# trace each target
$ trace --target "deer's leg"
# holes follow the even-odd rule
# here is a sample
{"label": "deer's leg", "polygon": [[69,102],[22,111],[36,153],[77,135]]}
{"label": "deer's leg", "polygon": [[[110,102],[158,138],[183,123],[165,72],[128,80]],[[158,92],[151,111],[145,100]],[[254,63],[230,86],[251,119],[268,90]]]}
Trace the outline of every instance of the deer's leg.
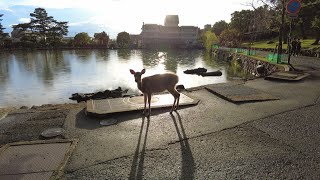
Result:
{"label": "deer's leg", "polygon": [[148,93],[148,102],[149,112],[148,116],[152,115],[151,114],[151,106],[150,108],[151,104],[151,94],[152,96],[151,92],[149,95]]}
{"label": "deer's leg", "polygon": [[146,112],[146,107],[147,99],[147,95],[148,94],[144,93],[144,109],[143,114],[147,113]]}
{"label": "deer's leg", "polygon": [[179,92],[178,92],[174,89],[167,89],[173,96],[174,97],[174,101],[172,107],[171,112],[176,109],[177,109],[176,103],[176,101],[178,105],[179,101],[179,96],[180,96]]}
{"label": "deer's leg", "polygon": [[177,92],[177,102],[175,110],[177,110],[179,106],[180,94],[181,93]]}

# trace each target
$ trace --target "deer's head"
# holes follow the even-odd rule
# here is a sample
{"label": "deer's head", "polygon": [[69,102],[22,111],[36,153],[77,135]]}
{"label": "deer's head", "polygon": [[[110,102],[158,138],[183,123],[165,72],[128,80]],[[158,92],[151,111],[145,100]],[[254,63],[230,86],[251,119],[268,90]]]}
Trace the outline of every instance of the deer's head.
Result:
{"label": "deer's head", "polygon": [[134,70],[130,69],[130,73],[134,75],[135,81],[136,82],[141,82],[141,78],[142,74],[146,73],[145,72],[145,69],[144,69],[140,72],[135,72]]}

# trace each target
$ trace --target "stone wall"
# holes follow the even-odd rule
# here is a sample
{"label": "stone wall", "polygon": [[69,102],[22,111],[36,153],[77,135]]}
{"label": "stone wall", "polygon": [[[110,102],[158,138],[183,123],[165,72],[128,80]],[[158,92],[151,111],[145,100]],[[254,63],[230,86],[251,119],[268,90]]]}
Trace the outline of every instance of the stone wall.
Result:
{"label": "stone wall", "polygon": [[220,60],[222,60],[230,62],[235,62],[239,64],[243,70],[244,71],[250,74],[257,76],[264,76],[272,74],[272,73],[278,71],[282,71],[281,66],[257,59],[256,58],[241,54],[232,52],[227,49],[217,49],[213,51],[214,56],[215,56]]}

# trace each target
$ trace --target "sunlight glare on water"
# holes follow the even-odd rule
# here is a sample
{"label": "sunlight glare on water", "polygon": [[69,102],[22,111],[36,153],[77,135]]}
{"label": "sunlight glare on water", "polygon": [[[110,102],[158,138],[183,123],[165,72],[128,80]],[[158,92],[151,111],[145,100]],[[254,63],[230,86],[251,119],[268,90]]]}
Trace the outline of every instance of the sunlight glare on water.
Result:
{"label": "sunlight glare on water", "polygon": [[[144,76],[167,72],[175,72],[179,77],[179,84],[183,84],[187,88],[208,84],[221,83],[226,81],[236,75],[226,62],[213,59],[200,50],[157,51],[137,50],[69,50],[65,51],[57,50],[52,51],[18,51],[10,53],[6,52],[0,54],[0,107],[21,106],[29,106],[36,105],[75,102],[68,99],[73,93],[87,93],[115,89],[120,86],[124,89],[129,89],[129,93],[136,94],[140,94],[133,76],[130,74],[129,69],[140,71],[145,67],[146,73]],[[222,70],[222,76],[216,77],[211,76],[205,77],[194,75],[189,75],[182,73],[185,70],[199,67],[204,67],[211,71]]]}

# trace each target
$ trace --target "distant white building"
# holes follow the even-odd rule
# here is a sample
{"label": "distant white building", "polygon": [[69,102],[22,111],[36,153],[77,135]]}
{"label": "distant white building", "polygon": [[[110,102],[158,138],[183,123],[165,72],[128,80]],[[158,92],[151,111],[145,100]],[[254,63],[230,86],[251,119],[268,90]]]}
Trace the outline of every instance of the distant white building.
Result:
{"label": "distant white building", "polygon": [[142,48],[159,47],[167,47],[184,48],[195,47],[199,46],[198,40],[201,34],[200,28],[193,26],[179,26],[179,19],[178,15],[167,15],[165,19],[164,25],[150,24],[143,24],[142,29],[141,36]]}

